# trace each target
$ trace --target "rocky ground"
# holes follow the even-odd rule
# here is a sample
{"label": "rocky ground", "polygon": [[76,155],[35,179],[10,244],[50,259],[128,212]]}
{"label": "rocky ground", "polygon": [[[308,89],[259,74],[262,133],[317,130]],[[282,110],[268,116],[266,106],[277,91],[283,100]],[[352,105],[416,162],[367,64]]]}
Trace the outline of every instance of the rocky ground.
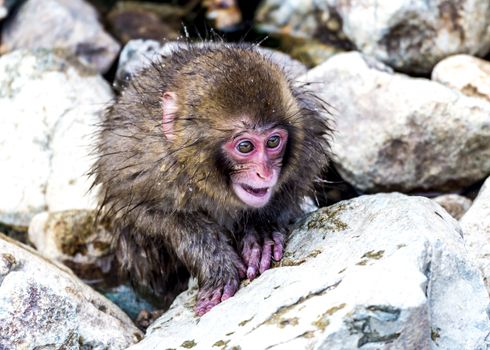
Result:
{"label": "rocky ground", "polygon": [[[0,349],[455,349],[490,349],[490,5],[488,0],[462,0],[349,2],[333,0],[299,1],[265,0],[247,3],[232,1],[182,1],[156,2],[60,0],[0,0],[0,202],[0,232],[0,264]],[[292,229],[284,260],[252,282],[244,282],[236,295],[200,318],[193,314],[196,290],[195,282],[144,332],[133,323],[141,310],[154,311],[153,300],[137,295],[125,281],[118,279],[111,243],[111,223],[95,223],[95,191],[89,191],[90,180],[86,175],[93,159],[93,133],[105,109],[133,75],[160,54],[179,49],[178,37],[201,19],[232,40],[232,31],[253,29],[252,35],[272,37],[263,43],[283,52],[264,47],[262,52],[284,68],[295,81],[309,84],[315,93],[329,103],[336,130],[333,141],[335,180],[324,190],[326,206],[307,214]]]}

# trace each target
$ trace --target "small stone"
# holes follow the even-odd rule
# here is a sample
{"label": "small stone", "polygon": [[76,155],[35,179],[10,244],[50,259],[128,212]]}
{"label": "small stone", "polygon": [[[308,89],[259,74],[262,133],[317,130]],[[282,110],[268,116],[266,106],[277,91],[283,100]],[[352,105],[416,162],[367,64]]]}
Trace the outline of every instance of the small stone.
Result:
{"label": "small stone", "polygon": [[453,217],[457,220],[461,219],[461,218],[471,206],[472,202],[470,199],[460,195],[454,194],[448,194],[444,195],[440,195],[432,199],[440,205]]}
{"label": "small stone", "polygon": [[115,270],[114,255],[111,245],[113,238],[109,225],[101,223],[95,224],[96,211],[84,210],[70,210],[58,212],[46,212],[38,214],[32,219],[29,228],[29,239],[41,254],[49,258],[63,263],[71,268],[77,276],[86,280],[92,280],[108,279],[117,273]]}
{"label": "small stone", "polygon": [[447,86],[458,90],[467,95],[484,99],[490,103],[490,62],[468,55],[455,55],[447,58],[439,62],[434,68],[432,75],[432,80],[437,81]]}

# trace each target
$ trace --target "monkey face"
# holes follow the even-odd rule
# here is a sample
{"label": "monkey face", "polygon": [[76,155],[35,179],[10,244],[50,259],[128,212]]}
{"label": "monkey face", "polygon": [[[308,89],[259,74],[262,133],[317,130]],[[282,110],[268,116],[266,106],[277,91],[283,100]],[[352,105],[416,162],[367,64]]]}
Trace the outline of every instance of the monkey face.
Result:
{"label": "monkey face", "polygon": [[282,161],[286,146],[288,137],[288,133],[284,128],[273,127],[264,130],[246,129],[235,132],[232,138],[224,144],[223,148],[226,155],[232,165],[232,169],[230,174],[231,184],[234,193],[242,202],[251,207],[258,208],[264,207],[269,201],[278,181],[282,165]]}

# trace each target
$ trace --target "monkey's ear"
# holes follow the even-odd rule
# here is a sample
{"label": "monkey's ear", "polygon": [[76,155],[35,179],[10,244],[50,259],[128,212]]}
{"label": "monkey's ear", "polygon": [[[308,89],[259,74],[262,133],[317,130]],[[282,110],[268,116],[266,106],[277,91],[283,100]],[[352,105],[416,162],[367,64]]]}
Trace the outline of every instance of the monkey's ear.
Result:
{"label": "monkey's ear", "polygon": [[174,128],[174,124],[175,114],[177,111],[177,95],[173,92],[165,92],[162,97],[162,103],[163,125],[163,132],[166,138],[170,140],[175,140]]}

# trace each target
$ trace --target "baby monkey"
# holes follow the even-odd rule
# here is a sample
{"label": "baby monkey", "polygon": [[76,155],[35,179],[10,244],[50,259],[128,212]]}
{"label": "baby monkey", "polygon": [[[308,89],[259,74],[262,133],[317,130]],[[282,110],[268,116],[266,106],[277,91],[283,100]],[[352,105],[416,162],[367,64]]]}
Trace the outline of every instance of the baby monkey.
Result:
{"label": "baby monkey", "polygon": [[244,278],[254,279],[282,258],[288,225],[303,214],[300,205],[304,197],[311,194],[314,181],[328,164],[330,131],[324,103],[301,86],[292,82],[281,68],[255,46],[242,44],[203,43],[183,45],[133,77],[128,86],[108,110],[98,135],[97,158],[93,170],[96,185],[100,185],[100,211],[114,222],[118,258],[135,282],[161,296],[172,295],[184,289],[189,273],[197,278],[199,289],[195,310],[200,316],[219,303],[233,296]]}

